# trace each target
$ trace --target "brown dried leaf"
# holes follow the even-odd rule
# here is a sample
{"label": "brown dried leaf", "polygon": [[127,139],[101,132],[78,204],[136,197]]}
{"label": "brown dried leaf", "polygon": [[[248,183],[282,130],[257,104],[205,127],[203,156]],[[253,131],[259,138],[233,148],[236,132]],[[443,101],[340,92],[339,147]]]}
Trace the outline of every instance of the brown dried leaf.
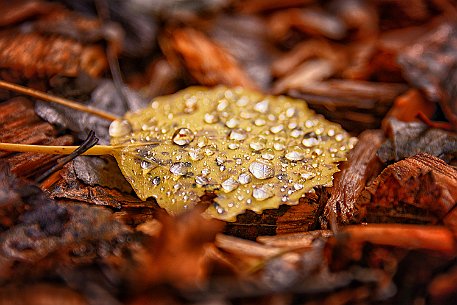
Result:
{"label": "brown dried leaf", "polygon": [[[133,285],[135,285],[135,289],[146,287],[150,285],[165,283],[181,288],[189,289],[203,283],[206,279],[210,262],[206,254],[206,249],[214,239],[217,233],[222,230],[224,223],[219,221],[206,219],[202,218],[200,209],[196,209],[188,213],[183,214],[176,218],[166,215],[162,215],[159,220],[162,224],[158,238],[148,241],[143,249],[139,249],[134,254],[135,267],[131,266],[125,266]],[[141,278],[141,282],[137,281]]]}
{"label": "brown dried leaf", "polygon": [[229,86],[242,86],[248,88],[256,88],[256,85],[242,69],[233,57],[225,50],[209,39],[206,35],[201,32],[191,28],[182,28],[178,29],[170,30],[166,36],[162,37],[161,46],[164,53],[171,62],[178,67],[183,66],[194,79],[201,84],[211,86],[223,84]]}
{"label": "brown dried leaf", "polygon": [[270,44],[267,31],[264,20],[258,17],[244,15],[240,16],[226,15],[219,15],[212,27],[209,33],[212,39],[234,57],[245,72],[259,87],[268,92],[271,82],[270,63],[274,56],[274,52]]}
{"label": "brown dried leaf", "polygon": [[99,76],[107,67],[107,61],[103,49],[97,45],[85,45],[71,39],[55,36],[47,36],[36,33],[22,33],[16,30],[5,30],[0,33],[0,67],[10,69],[18,72],[28,78],[36,76],[52,76],[58,74],[69,76],[77,76],[80,72],[84,72],[94,77]]}
{"label": "brown dried leaf", "polygon": [[442,159],[448,163],[457,157],[457,134],[452,132],[448,132],[441,129],[431,128],[420,122],[415,122],[405,123],[392,118],[386,127],[389,139],[379,148],[378,153],[379,158],[384,162],[397,161],[413,156],[419,153],[426,153]]}
{"label": "brown dried leaf", "polygon": [[393,106],[386,115],[383,121],[383,125],[388,125],[391,117],[393,117],[400,121],[409,122],[417,120],[417,115],[420,113],[424,114],[427,117],[431,118],[434,113],[436,108],[435,104],[430,102],[425,99],[417,89],[410,89],[400,96],[396,98]]}
{"label": "brown dried leaf", "polygon": [[26,0],[12,1],[2,0],[0,3],[2,9],[2,13],[0,17],[0,26],[5,26],[10,25],[24,21],[27,19],[41,15],[43,15],[58,9],[62,8],[59,4],[41,1],[42,0]]}
{"label": "brown dried leaf", "polygon": [[457,92],[456,88],[457,76],[457,25],[455,22],[447,21],[435,27],[432,31],[421,37],[414,44],[403,51],[398,60],[403,69],[403,73],[408,80],[417,87],[424,90],[430,100],[439,102],[448,120],[457,128]]}

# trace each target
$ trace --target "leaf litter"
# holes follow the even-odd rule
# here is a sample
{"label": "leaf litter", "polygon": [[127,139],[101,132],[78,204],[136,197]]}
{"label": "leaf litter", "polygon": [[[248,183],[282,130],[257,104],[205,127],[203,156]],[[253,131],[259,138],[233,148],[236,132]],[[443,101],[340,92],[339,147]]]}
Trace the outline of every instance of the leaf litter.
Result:
{"label": "leaf litter", "polygon": [[[449,165],[429,155],[413,156],[418,152],[413,145],[399,149],[392,144],[388,154],[402,156],[384,163],[376,159],[368,137],[348,156],[351,166],[346,163],[332,188],[317,188],[315,193],[306,195],[296,206],[285,205],[258,215],[249,210],[228,226],[238,226],[238,230],[225,232],[254,240],[260,234],[275,234],[282,244],[265,246],[266,236],[249,243],[238,238],[213,239],[216,229],[200,219],[201,210],[214,194],[205,193],[188,222],[184,217],[154,219],[158,210],[152,200],[144,202],[117,190],[101,186],[105,181],[75,175],[74,162],[46,181],[53,189],[78,201],[106,205],[118,211],[113,214],[135,232],[119,239],[101,235],[86,241],[78,238],[78,227],[73,232],[76,239],[34,262],[6,260],[14,269],[6,268],[0,296],[13,303],[29,303],[38,300],[66,303],[189,304],[268,303],[295,304],[379,304],[450,304],[455,303],[455,240],[457,229],[457,210],[455,206],[455,172],[452,146],[442,133],[431,133],[403,137],[414,143],[424,143],[438,135],[436,143],[428,152],[443,158]],[[43,90],[55,86],[55,77],[46,80],[46,73],[66,73],[62,61],[42,60],[37,54],[47,55],[45,50],[23,48],[33,40],[45,47],[46,35],[52,35],[50,42],[85,48],[106,47],[98,39],[106,39],[110,44],[119,42],[122,70],[130,86],[137,80],[136,89],[150,83],[149,97],[164,95],[196,83],[207,85],[225,81],[235,85],[243,74],[249,76],[257,87],[267,90],[280,85],[295,88],[289,94],[306,100],[311,108],[357,133],[369,128],[377,128],[391,105],[400,103],[399,94],[414,86],[426,91],[433,86],[447,119],[452,120],[454,58],[452,54],[454,25],[440,27],[443,17],[456,16],[455,4],[445,1],[335,1],[327,5],[308,0],[262,1],[255,0],[237,1],[206,1],[203,6],[186,1],[171,1],[154,7],[141,1],[97,2],[97,9],[103,8],[99,18],[80,23],[84,18],[52,19],[45,1],[24,1],[16,5],[20,16],[8,13],[1,17],[6,32],[30,30],[29,41],[23,35],[3,36],[4,41],[13,46],[22,40],[26,42],[17,49],[25,61],[20,65],[10,63],[1,70],[1,78]],[[11,231],[20,233],[24,225],[31,228],[14,240],[19,247],[47,242],[36,227],[47,214],[56,227],[43,225],[51,244],[57,239],[52,234],[73,223],[66,218],[76,216],[53,206],[31,216],[29,206],[11,204],[23,196],[11,191],[11,181],[0,191],[2,235]],[[35,133],[43,123],[15,132],[12,126],[21,126],[22,115],[17,113],[17,119],[5,125],[2,134],[20,135],[20,143],[62,144],[47,141],[57,132],[48,124],[43,134]],[[309,239],[307,230],[325,228],[328,222],[321,222],[330,193],[350,212],[346,219],[337,217],[333,233]],[[418,107],[411,102],[423,98],[421,109],[429,119],[444,119],[433,115],[432,95],[419,91],[419,96],[406,98],[408,120],[414,120]],[[35,154],[1,153],[7,161],[26,170],[15,170],[20,176],[35,172],[41,161],[26,162]],[[214,22],[222,16],[234,22],[241,11],[261,22],[232,28],[234,40],[217,30],[226,25]],[[173,44],[170,49],[154,42],[157,28],[159,36],[173,28],[171,42],[182,33],[188,41],[204,42],[201,46]],[[85,220],[100,216],[107,226],[112,223],[109,210],[77,204],[85,210],[76,221],[91,227]],[[305,86],[296,86],[295,81],[316,70],[312,63],[323,58],[332,66],[330,72],[319,79],[307,77]],[[98,35],[120,24],[126,35],[109,38],[105,36],[82,37],[79,31],[92,22],[99,23],[86,33]],[[95,6],[90,0],[83,3],[66,1],[66,5],[86,16],[95,16]],[[176,143],[191,146],[198,136],[176,126]],[[89,73],[91,67],[73,65],[81,62],[77,52],[68,51],[70,72]],[[270,65],[281,53],[286,63],[292,63],[285,74],[270,73]],[[259,31],[267,33],[264,45],[236,39]],[[304,55],[314,43],[332,44],[331,51],[319,48],[308,57]],[[354,214],[368,198],[366,218],[356,219]],[[233,179],[219,185],[221,195],[236,186]],[[82,173],[100,168],[89,162],[81,162]],[[64,30],[74,28],[74,32],[65,33],[49,26],[63,21]],[[69,197],[61,196],[57,206],[74,206]],[[396,131],[398,140],[411,131],[409,126]],[[302,247],[290,249],[290,238],[299,240]],[[346,220],[360,225],[338,228]],[[162,61],[153,70],[147,62]],[[0,61],[9,54],[5,48],[0,54]],[[234,133],[233,138],[244,138],[243,133]],[[219,4],[206,11],[207,3]],[[344,210],[337,210],[337,216],[346,216]],[[297,235],[280,234],[289,229]],[[70,137],[66,129],[57,134]],[[164,65],[168,70],[165,80],[162,71]],[[74,135],[84,138],[84,134],[74,130]],[[216,269],[207,260],[217,260]],[[149,75],[144,81],[143,66]],[[256,216],[268,222],[255,222]],[[388,223],[376,225],[362,221]],[[105,144],[110,141],[105,129]],[[5,99],[12,96],[0,91]],[[300,48],[301,58],[294,57]],[[270,224],[268,231],[259,229]],[[391,133],[390,144],[396,143]],[[211,64],[204,67],[194,63]]]}

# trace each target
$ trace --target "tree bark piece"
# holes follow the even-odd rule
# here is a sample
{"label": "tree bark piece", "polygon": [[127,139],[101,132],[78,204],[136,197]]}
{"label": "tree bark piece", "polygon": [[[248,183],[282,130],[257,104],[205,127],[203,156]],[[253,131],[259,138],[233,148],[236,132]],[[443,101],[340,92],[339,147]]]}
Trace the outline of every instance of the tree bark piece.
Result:
{"label": "tree bark piece", "polygon": [[[27,144],[58,145],[69,145],[73,143],[73,138],[69,135],[57,137],[57,132],[51,124],[43,121],[35,114],[32,102],[22,97],[17,97],[0,104],[0,142]],[[59,156],[53,155],[29,153],[18,154],[10,152],[0,151],[0,158],[4,159],[10,164],[12,172],[21,177],[28,177],[36,175],[41,171],[46,170]]]}
{"label": "tree bark piece", "polygon": [[351,152],[347,161],[340,166],[341,171],[334,175],[334,186],[329,189],[330,197],[325,206],[323,223],[326,224],[326,222],[332,219],[332,214],[336,215],[337,222],[347,223],[351,222],[355,217],[358,212],[357,201],[359,197],[362,193],[367,183],[372,176],[377,174],[381,169],[381,163],[375,155],[384,138],[382,131],[378,130],[369,130],[362,133],[359,137],[359,141],[355,147]]}
{"label": "tree bark piece", "polygon": [[399,221],[404,222],[435,223],[441,220],[455,205],[457,201],[457,170],[450,166],[440,159],[427,154],[418,154],[418,155],[405,159],[387,167],[373,182],[367,189],[368,193],[368,202],[365,204],[366,210],[365,218],[370,222],[378,222],[380,221],[395,222]]}

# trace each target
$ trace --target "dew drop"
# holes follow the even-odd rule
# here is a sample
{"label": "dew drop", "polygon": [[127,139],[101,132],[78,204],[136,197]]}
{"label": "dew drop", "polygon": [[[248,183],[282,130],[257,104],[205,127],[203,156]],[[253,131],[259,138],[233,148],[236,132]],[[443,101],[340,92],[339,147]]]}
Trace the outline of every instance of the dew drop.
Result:
{"label": "dew drop", "polygon": [[132,132],[132,128],[130,124],[127,120],[115,120],[110,124],[109,129],[109,133],[110,137],[120,137],[125,136],[131,133]]}
{"label": "dew drop", "polygon": [[190,144],[194,139],[194,134],[190,129],[186,128],[178,128],[174,133],[172,139],[174,144],[178,145],[179,146],[184,146]]}
{"label": "dew drop", "polygon": [[318,139],[314,138],[310,137],[312,138],[306,138],[302,140],[302,144],[306,147],[311,147],[319,144],[319,143]]}
{"label": "dew drop", "polygon": [[226,213],[225,209],[218,204],[219,203],[214,202],[213,205],[216,210],[217,213],[220,214],[224,214]]}
{"label": "dew drop", "polygon": [[273,144],[274,149],[278,151],[282,151],[286,148],[284,144],[276,142],[276,143]]}
{"label": "dew drop", "polygon": [[258,186],[253,190],[253,194],[252,194],[254,198],[260,201],[262,201],[272,197],[273,195],[273,193],[270,187],[266,185],[261,185],[263,186]]}
{"label": "dew drop", "polygon": [[148,161],[144,160],[142,160],[140,164],[140,167],[143,169],[148,170],[146,169],[151,169],[152,165],[153,164]]}
{"label": "dew drop", "polygon": [[323,154],[323,150],[318,148],[317,148],[315,149],[314,149],[313,153],[317,155],[318,156],[322,155]]}
{"label": "dew drop", "polygon": [[229,149],[234,150],[239,148],[240,146],[239,144],[235,143],[229,143],[227,146]]}
{"label": "dew drop", "polygon": [[205,147],[204,152],[205,150],[205,154],[208,156],[212,156],[211,155],[215,154],[216,150],[216,147],[214,146],[207,146],[209,147]]}
{"label": "dew drop", "polygon": [[246,119],[252,119],[255,115],[254,113],[247,111],[243,111],[239,114],[241,118]]}
{"label": "dew drop", "polygon": [[203,168],[201,172],[203,176],[206,176],[210,174],[210,170],[207,168]]}
{"label": "dew drop", "polygon": [[206,146],[208,145],[208,141],[207,137],[203,136],[199,138],[197,142],[197,146],[201,148]]}
{"label": "dew drop", "polygon": [[218,122],[219,118],[218,118],[217,114],[213,113],[207,113],[204,115],[204,119],[205,123],[209,124],[213,124]]}
{"label": "dew drop", "polygon": [[302,184],[296,183],[294,184],[294,188],[295,190],[299,190],[303,189],[304,186]]}
{"label": "dew drop", "polygon": [[300,161],[304,159],[305,155],[303,152],[297,149],[293,149],[293,150],[288,151],[285,156],[286,159],[290,161]]}
{"label": "dew drop", "polygon": [[252,140],[249,145],[252,150],[256,151],[260,151],[264,149],[265,149],[266,145],[266,139],[258,138]]}
{"label": "dew drop", "polygon": [[261,155],[263,159],[268,160],[273,160],[275,156],[274,153],[274,152],[270,147],[268,150],[267,148],[264,152],[263,151]]}
{"label": "dew drop", "polygon": [[288,128],[292,130],[297,128],[298,126],[297,122],[291,122],[288,124]]}
{"label": "dew drop", "polygon": [[228,102],[226,99],[223,99],[219,101],[217,106],[217,110],[221,112],[222,111],[223,111],[227,108],[229,103]]}
{"label": "dew drop", "polygon": [[310,128],[316,125],[315,124],[312,120],[306,120],[305,123],[305,127]]}
{"label": "dew drop", "polygon": [[324,131],[324,128],[320,127],[321,128],[317,128],[315,131],[316,136],[317,135],[321,135]]}
{"label": "dew drop", "polygon": [[252,178],[250,174],[246,173],[243,173],[239,175],[238,179],[239,183],[241,183],[243,185],[250,183],[252,180]]}
{"label": "dew drop", "polygon": [[303,131],[298,129],[293,129],[290,133],[291,137],[296,138],[298,138],[303,135]]}
{"label": "dew drop", "polygon": [[239,184],[239,182],[233,178],[231,176],[230,178],[224,181],[223,181],[221,185],[224,191],[228,193],[229,192],[231,192],[237,188],[238,188]]}
{"label": "dew drop", "polygon": [[160,184],[161,178],[159,176],[155,176],[152,180],[153,185],[157,186],[158,185]]}
{"label": "dew drop", "polygon": [[270,162],[265,161],[259,162],[261,161],[255,161],[251,163],[249,167],[249,171],[258,179],[266,179],[274,177],[275,172],[273,167]]}
{"label": "dew drop", "polygon": [[203,176],[196,176],[195,179],[195,181],[197,185],[204,186],[208,185],[209,181],[209,179]]}
{"label": "dew drop", "polygon": [[174,163],[170,168],[170,172],[176,175],[184,176],[185,175],[188,173],[188,168],[186,163],[182,162],[176,162],[178,163]]}
{"label": "dew drop", "polygon": [[289,118],[293,117],[295,115],[296,111],[296,109],[292,107],[291,107],[287,109],[286,112],[286,116]]}
{"label": "dew drop", "polygon": [[255,120],[254,123],[255,125],[261,127],[259,126],[264,126],[266,123],[267,122],[263,119],[261,118],[259,118]]}
{"label": "dew drop", "polygon": [[341,142],[344,138],[343,134],[338,134],[335,136],[335,140],[338,142]]}
{"label": "dew drop", "polygon": [[231,131],[229,137],[231,140],[242,141],[246,139],[248,135],[246,130],[240,129],[239,128]]}
{"label": "dew drop", "polygon": [[204,158],[204,154],[201,149],[197,148],[192,148],[194,149],[190,149],[188,153],[191,159],[195,161],[202,160]]}
{"label": "dew drop", "polygon": [[248,105],[249,101],[249,99],[245,96],[241,96],[243,97],[239,98],[237,102],[236,102],[238,106],[243,107],[247,105]]}
{"label": "dew drop", "polygon": [[268,112],[269,106],[269,101],[267,100],[263,100],[255,104],[254,109],[256,111],[264,114]]}
{"label": "dew drop", "polygon": [[219,156],[217,156],[216,159],[216,163],[218,166],[222,166],[227,160],[227,158],[223,155]]}
{"label": "dew drop", "polygon": [[270,129],[270,131],[274,134],[276,134],[284,130],[284,125],[280,124],[278,125],[272,126]]}
{"label": "dew drop", "polygon": [[184,111],[186,113],[193,113],[197,108],[197,103],[198,101],[196,96],[193,96],[185,100],[184,105],[185,106]]}
{"label": "dew drop", "polygon": [[300,174],[301,178],[306,179],[304,180],[308,180],[315,177],[317,175],[311,172],[305,172],[307,173],[302,173]]}
{"label": "dew drop", "polygon": [[236,118],[232,118],[228,120],[227,120],[225,124],[228,128],[234,128],[238,126],[239,122]]}

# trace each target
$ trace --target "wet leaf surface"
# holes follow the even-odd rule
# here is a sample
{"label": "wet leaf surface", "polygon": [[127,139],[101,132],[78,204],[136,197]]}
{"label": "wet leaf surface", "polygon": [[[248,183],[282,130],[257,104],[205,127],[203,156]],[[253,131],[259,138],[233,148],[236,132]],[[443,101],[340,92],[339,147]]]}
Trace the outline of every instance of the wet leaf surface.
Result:
{"label": "wet leaf surface", "polygon": [[317,186],[328,185],[332,183],[332,175],[338,170],[337,163],[343,160],[355,141],[339,125],[331,123],[307,109],[305,102],[284,97],[272,97],[241,89],[230,90],[223,87],[213,89],[191,88],[171,96],[155,99],[149,108],[127,114],[124,121],[114,121],[110,127],[111,145],[130,144],[114,153],[121,170],[140,198],[145,199],[152,196],[157,199],[158,204],[172,214],[178,214],[196,205],[204,193],[214,191],[217,196],[213,205],[207,210],[207,214],[216,218],[233,221],[237,215],[247,210],[258,212],[285,204],[297,204],[300,197]]}

